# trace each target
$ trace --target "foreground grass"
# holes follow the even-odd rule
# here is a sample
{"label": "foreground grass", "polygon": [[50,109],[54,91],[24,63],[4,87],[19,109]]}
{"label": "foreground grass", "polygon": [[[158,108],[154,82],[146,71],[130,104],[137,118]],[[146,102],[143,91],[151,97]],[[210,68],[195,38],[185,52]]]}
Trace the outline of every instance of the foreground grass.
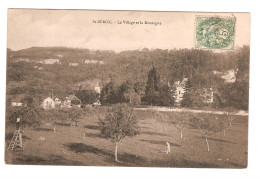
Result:
{"label": "foreground grass", "polygon": [[[247,165],[248,117],[236,116],[232,123],[232,127],[226,129],[226,136],[221,133],[213,135],[209,139],[210,151],[208,153],[205,141],[197,130],[191,129],[184,129],[183,138],[181,140],[179,132],[173,125],[166,125],[166,129],[155,119],[149,111],[137,111],[137,115],[140,120],[140,135],[133,138],[127,138],[119,143],[118,154],[119,163],[114,161],[114,146],[110,141],[103,138],[100,134],[98,126],[98,117],[93,114],[87,115],[80,119],[79,127],[69,127],[68,125],[58,124],[56,128],[56,133],[53,132],[51,123],[43,122],[43,126],[38,129],[27,129],[24,133],[24,148],[23,152],[17,153],[11,153],[6,150],[6,163],[11,164],[55,165],[73,165],[96,166],[138,166],[169,167],[187,167],[191,168],[195,167],[232,168],[245,168]],[[6,128],[6,149],[11,139],[14,131],[13,128]],[[171,153],[167,155],[164,152],[165,146],[165,142],[171,143]],[[86,132],[86,138],[83,139],[83,132]],[[103,111],[100,116],[104,115]]]}

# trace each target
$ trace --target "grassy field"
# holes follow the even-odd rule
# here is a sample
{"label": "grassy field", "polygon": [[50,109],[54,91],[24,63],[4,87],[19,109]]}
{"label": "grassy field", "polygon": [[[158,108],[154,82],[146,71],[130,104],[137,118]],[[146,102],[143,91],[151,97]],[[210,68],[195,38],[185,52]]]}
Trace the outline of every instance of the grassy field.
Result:
{"label": "grassy field", "polygon": [[[205,139],[201,135],[198,130],[192,129],[184,129],[183,134],[183,139],[180,138],[180,132],[172,125],[165,125],[166,131],[161,123],[154,119],[150,111],[135,111],[139,119],[140,135],[132,138],[126,138],[119,143],[118,152],[119,163],[114,161],[114,145],[108,140],[103,138],[100,134],[98,123],[98,116],[93,113],[80,118],[78,127],[71,127],[67,124],[59,123],[56,128],[56,133],[53,133],[52,124],[48,122],[43,122],[42,128],[34,129],[25,129],[23,136],[24,151],[12,153],[6,150],[5,159],[7,164],[24,164],[57,165],[74,165],[97,166],[140,166],[147,167],[151,166],[156,167],[187,167],[191,168],[195,167],[220,168],[243,168],[247,167],[248,126],[248,118],[244,116],[235,116],[231,127],[226,128],[226,136],[222,133],[215,134],[209,137],[210,150],[208,153]],[[6,129],[6,148],[7,148],[15,129],[10,127]],[[169,142],[171,146],[171,153],[167,155],[164,151],[166,142]],[[83,132],[86,132],[86,139],[83,138]],[[104,116],[104,111],[99,114]]]}

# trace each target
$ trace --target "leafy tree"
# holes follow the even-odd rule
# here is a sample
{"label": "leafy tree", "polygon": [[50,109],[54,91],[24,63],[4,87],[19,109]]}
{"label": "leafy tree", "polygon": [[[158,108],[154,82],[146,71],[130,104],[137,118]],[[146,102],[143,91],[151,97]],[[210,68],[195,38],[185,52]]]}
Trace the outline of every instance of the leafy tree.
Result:
{"label": "leafy tree", "polygon": [[133,83],[128,80],[127,80],[125,84],[126,86],[126,88],[123,95],[124,95],[124,97],[129,104],[132,105],[133,103],[133,97],[134,97],[136,93],[135,92]]}
{"label": "leafy tree", "polygon": [[75,122],[75,125],[78,126],[78,120],[82,114],[82,109],[78,107],[73,107],[68,110],[70,110],[69,117],[72,121],[73,122]]}
{"label": "leafy tree", "polygon": [[25,80],[27,75],[28,75],[29,72],[27,71],[28,69],[27,64],[23,62],[19,62],[15,63],[8,63],[7,66],[8,67],[7,70],[7,80],[10,81],[21,81]]}
{"label": "leafy tree", "polygon": [[113,81],[110,81],[109,83],[105,85],[103,89],[101,90],[100,99],[101,103],[104,104],[115,104],[117,101],[117,94],[116,96],[117,90]]}
{"label": "leafy tree", "polygon": [[218,91],[220,91],[214,96],[218,97],[216,99],[218,103],[218,106],[228,108],[234,108],[242,110],[248,110],[249,98],[249,83],[247,82],[241,81],[237,81],[234,83],[224,84],[219,87]]}
{"label": "leafy tree", "polygon": [[203,93],[201,89],[193,87],[194,88],[190,88],[185,94],[184,92],[183,99],[181,102],[181,106],[186,107],[200,107],[204,105],[205,105],[204,100]]}
{"label": "leafy tree", "polygon": [[128,79],[126,82],[122,83],[119,87],[117,91],[117,103],[124,103],[126,102],[131,104],[131,98],[132,96],[135,92],[133,88],[133,86],[132,81],[131,83]]}
{"label": "leafy tree", "polygon": [[99,118],[99,127],[100,125],[101,134],[115,144],[115,161],[118,161],[117,153],[118,147],[118,143],[123,139],[126,137],[131,137],[135,136],[140,133],[139,132],[138,126],[138,122],[137,118],[134,113],[133,108],[129,108],[126,104],[116,104],[116,105],[110,108],[109,109],[104,119]]}
{"label": "leafy tree", "polygon": [[22,106],[18,107],[8,107],[7,109],[7,113],[6,120],[9,125],[15,125],[16,123],[17,118],[21,118],[21,120],[20,124],[25,127],[39,127],[41,124],[40,117],[40,113],[38,108],[31,107],[27,106]]}
{"label": "leafy tree", "polygon": [[174,98],[170,88],[169,89],[168,84],[167,86],[166,84],[162,86],[160,90],[158,101],[158,104],[164,106],[173,106],[174,104]]}
{"label": "leafy tree", "polygon": [[144,93],[144,89],[145,91],[144,87],[145,86],[141,84],[143,83],[137,82],[134,84],[134,89],[136,94],[137,93],[139,95],[143,95]]}
{"label": "leafy tree", "polygon": [[98,94],[93,90],[78,90],[75,95],[77,97],[81,100],[82,104],[86,105],[87,104],[92,104],[97,101],[98,97]]}
{"label": "leafy tree", "polygon": [[238,50],[237,57],[236,56],[238,65],[237,80],[240,81],[249,82],[249,62],[250,54],[250,50],[249,46],[244,46]]}
{"label": "leafy tree", "polygon": [[130,104],[131,105],[137,105],[141,103],[140,92],[137,86],[132,83],[131,81],[127,80],[126,82],[122,83],[118,89],[117,95],[118,101],[116,102],[121,103],[126,102]]}

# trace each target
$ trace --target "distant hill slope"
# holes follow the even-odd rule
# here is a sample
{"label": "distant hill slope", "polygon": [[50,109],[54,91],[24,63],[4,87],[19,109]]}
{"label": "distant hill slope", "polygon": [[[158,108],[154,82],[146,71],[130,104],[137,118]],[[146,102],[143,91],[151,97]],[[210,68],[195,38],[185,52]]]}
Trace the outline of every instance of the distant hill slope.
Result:
{"label": "distant hill slope", "polygon": [[111,51],[101,51],[103,52],[97,51],[92,51],[88,49],[71,48],[61,47],[32,47],[30,48],[24,49],[16,51],[12,51],[12,55],[16,58],[28,58],[32,60],[39,60],[53,58],[57,58],[65,61],[76,62],[81,62],[82,59],[90,59],[101,60],[105,60],[105,59],[115,55],[115,53]]}
{"label": "distant hill slope", "polygon": [[[214,70],[222,72],[232,69],[239,69],[241,78],[248,78],[248,69],[249,59],[242,55],[248,52],[249,47],[244,47],[235,51],[229,51],[222,53],[213,53],[212,51],[191,49],[169,50],[156,49],[150,50],[148,49],[125,51],[118,53],[111,51],[106,51],[60,47],[33,47],[17,51],[7,50],[7,82],[14,81],[25,81],[27,87],[22,90],[17,88],[17,90],[8,88],[8,94],[11,91],[20,93],[25,92],[31,93],[48,94],[51,89],[57,92],[66,95],[73,92],[73,86],[83,81],[99,79],[104,86],[110,78],[118,85],[127,80],[134,82],[139,82],[142,86],[146,86],[148,72],[153,66],[157,68],[161,79],[162,84],[172,83],[185,77],[192,79],[194,85],[200,84],[217,87],[223,80],[212,73]],[[44,59],[59,59],[61,64],[48,65],[44,64],[37,64],[37,69],[33,63],[28,63],[24,61],[16,62],[20,58],[24,58],[36,63]],[[87,59],[105,62],[103,64],[97,63],[83,63]],[[69,63],[79,63],[79,66],[70,66]],[[38,66],[44,67],[40,71]]]}

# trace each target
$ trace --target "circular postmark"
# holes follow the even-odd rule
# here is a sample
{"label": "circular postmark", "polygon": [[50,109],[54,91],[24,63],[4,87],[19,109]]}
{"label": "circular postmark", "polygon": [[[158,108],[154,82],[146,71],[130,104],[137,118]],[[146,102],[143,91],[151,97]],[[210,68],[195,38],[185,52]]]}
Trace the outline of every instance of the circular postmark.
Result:
{"label": "circular postmark", "polygon": [[234,47],[235,20],[234,18],[230,18],[210,17],[197,17],[196,32],[196,48],[200,48],[219,49],[225,49],[223,48],[229,49],[233,49]]}

